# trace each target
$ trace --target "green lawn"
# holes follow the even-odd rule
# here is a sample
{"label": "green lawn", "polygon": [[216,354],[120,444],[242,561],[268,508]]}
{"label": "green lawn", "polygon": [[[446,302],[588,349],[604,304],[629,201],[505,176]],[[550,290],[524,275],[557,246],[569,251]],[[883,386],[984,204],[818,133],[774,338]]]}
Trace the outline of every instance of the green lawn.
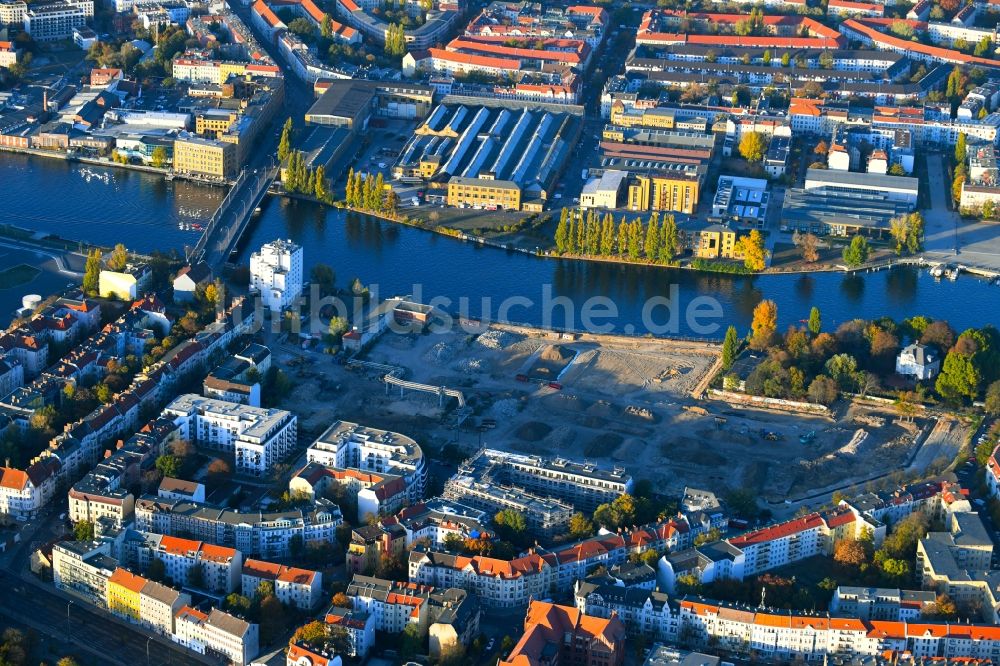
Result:
{"label": "green lawn", "polygon": [[27,284],[33,281],[42,271],[38,268],[23,263],[5,269],[0,272],[0,289],[9,289]]}

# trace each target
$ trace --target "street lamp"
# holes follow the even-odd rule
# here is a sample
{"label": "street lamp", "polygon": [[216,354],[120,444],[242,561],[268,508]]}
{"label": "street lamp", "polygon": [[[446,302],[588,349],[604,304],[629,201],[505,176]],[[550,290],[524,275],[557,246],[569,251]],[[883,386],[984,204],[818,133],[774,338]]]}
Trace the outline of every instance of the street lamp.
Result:
{"label": "street lamp", "polygon": [[151,665],[150,664],[150,653],[149,649],[150,645],[150,641],[152,640],[152,636],[148,636],[147,638],[146,648],[147,666]]}
{"label": "street lamp", "polygon": [[67,604],[67,640],[71,635],[71,621],[70,610],[73,600],[69,600]]}

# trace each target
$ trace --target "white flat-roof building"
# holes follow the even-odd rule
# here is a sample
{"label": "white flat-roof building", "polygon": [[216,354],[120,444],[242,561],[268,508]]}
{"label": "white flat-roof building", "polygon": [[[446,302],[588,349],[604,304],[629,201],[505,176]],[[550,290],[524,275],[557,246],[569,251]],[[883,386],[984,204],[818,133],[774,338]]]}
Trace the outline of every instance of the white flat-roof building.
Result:
{"label": "white flat-roof building", "polygon": [[250,289],[259,293],[264,304],[272,311],[279,311],[289,307],[302,291],[303,279],[303,252],[301,246],[289,241],[279,239],[263,245],[259,251],[252,254],[250,260]]}
{"label": "white flat-roof building", "polygon": [[234,454],[237,472],[259,477],[267,473],[274,464],[284,459],[294,447],[297,441],[297,417],[285,410],[263,408],[209,398],[193,394],[186,394],[178,397],[165,408],[163,416],[174,420],[181,430],[181,436],[202,445]]}
{"label": "white flat-roof building", "polygon": [[601,176],[589,179],[583,188],[580,197],[580,208],[599,208],[614,209],[619,207],[623,186],[627,179],[629,172],[618,170],[605,170]]}

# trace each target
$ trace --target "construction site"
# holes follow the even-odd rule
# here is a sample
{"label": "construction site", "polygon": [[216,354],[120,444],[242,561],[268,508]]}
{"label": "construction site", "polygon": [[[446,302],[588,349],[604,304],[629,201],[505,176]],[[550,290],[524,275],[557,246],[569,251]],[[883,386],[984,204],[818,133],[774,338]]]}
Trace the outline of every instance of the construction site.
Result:
{"label": "construction site", "polygon": [[675,493],[689,484],[721,492],[743,488],[773,504],[820,489],[884,478],[907,468],[914,474],[957,454],[965,433],[960,426],[943,430],[924,445],[934,420],[898,421],[891,406],[867,408],[852,406],[822,415],[750,407],[701,398],[718,361],[720,347],[710,343],[556,333],[505,325],[468,325],[430,334],[386,332],[358,359],[341,363],[319,353],[286,369],[296,386],[284,406],[299,414],[301,437],[319,432],[336,418],[347,418],[375,427],[405,433],[418,441],[432,457],[449,444],[468,454],[480,447],[589,461],[603,467],[624,466],[635,478],[650,478],[661,493]]}

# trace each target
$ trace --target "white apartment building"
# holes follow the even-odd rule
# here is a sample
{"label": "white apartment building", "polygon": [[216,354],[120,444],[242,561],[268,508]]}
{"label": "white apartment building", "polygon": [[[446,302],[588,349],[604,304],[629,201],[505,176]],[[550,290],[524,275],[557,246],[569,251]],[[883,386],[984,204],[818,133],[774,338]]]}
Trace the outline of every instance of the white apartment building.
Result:
{"label": "white apartment building", "polygon": [[172,635],[175,630],[175,617],[181,608],[191,603],[190,595],[154,581],[147,580],[140,594],[140,624],[146,626],[163,635]]}
{"label": "white apartment building", "polygon": [[93,0],[70,0],[43,4],[32,5],[26,10],[23,20],[24,29],[37,42],[54,41],[72,38],[74,29],[85,26],[88,19],[94,16],[94,7]]}
{"label": "white apartment building", "polygon": [[246,621],[214,608],[207,614],[185,605],[176,615],[173,640],[201,654],[223,656],[238,666],[247,666],[259,652],[259,626]]}
{"label": "white apartment building", "polygon": [[291,567],[260,560],[247,559],[242,566],[241,582],[243,595],[251,599],[261,582],[268,581],[274,585],[275,595],[282,603],[304,610],[309,611],[317,607],[322,599],[322,576],[320,572]]}
{"label": "white apartment building", "polygon": [[55,460],[41,460],[22,470],[6,467],[0,467],[0,514],[7,514],[16,518],[27,519],[35,517],[39,511],[51,498],[55,491],[56,479],[59,463]]}
{"label": "white apartment building", "polygon": [[[366,427],[352,422],[336,421],[307,449],[307,463],[317,463],[334,470],[354,470],[382,475],[394,475],[402,478],[406,487],[405,492],[410,503],[415,504],[423,498],[427,474],[426,464],[421,448],[413,439],[398,433]],[[359,491],[359,515],[364,515],[361,508],[364,503],[365,513],[380,514],[377,497],[366,497]]]}
{"label": "white apartment building", "polygon": [[320,499],[308,509],[270,512],[242,512],[194,502],[161,500],[154,497],[144,497],[136,501],[135,514],[135,528],[140,531],[176,536],[181,534],[212,544],[233,548],[241,553],[269,558],[289,556],[291,539],[300,537],[305,548],[314,543],[335,543],[336,529],[343,521],[339,508],[330,502]]}
{"label": "white apartment building", "polygon": [[484,606],[502,608],[524,606],[531,598],[540,599],[549,596],[554,578],[554,568],[539,555],[533,554],[507,561],[479,556],[465,557],[430,551],[426,552],[416,550],[409,552],[409,582],[440,587],[453,587],[476,593]]}
{"label": "white apartment building", "polygon": [[[219,594],[226,594],[236,591],[239,585],[243,556],[239,551],[232,548],[179,537],[150,533],[144,535],[143,541],[132,546],[131,558],[140,568],[145,569],[154,558],[163,562],[166,574],[173,581]],[[196,566],[200,568],[202,582],[197,584],[191,580],[191,569]]]}
{"label": "white apartment building", "polygon": [[289,240],[285,241],[279,239],[263,245],[259,251],[252,254],[250,260],[250,290],[259,294],[263,302],[273,313],[288,308],[301,293],[303,282],[303,251],[301,247]]}
{"label": "white apartment building", "polygon": [[194,394],[186,394],[178,397],[165,408],[163,416],[174,420],[181,430],[181,436],[201,445],[234,454],[237,473],[258,477],[264,476],[277,463],[283,460],[293,449],[297,441],[297,417],[284,410],[260,408],[208,398]]}
{"label": "white apartment building", "polygon": [[22,0],[0,0],[0,24],[5,25],[23,25],[24,20],[27,10],[27,4]]}
{"label": "white apartment building", "polygon": [[460,466],[456,476],[467,477],[479,482],[520,487],[538,496],[554,498],[570,504],[578,511],[591,512],[601,504],[610,502],[622,495],[632,491],[633,481],[621,466],[610,470],[588,463],[581,463],[561,458],[550,459],[538,456],[525,456],[492,449],[483,449]]}
{"label": "white apartment building", "polygon": [[110,545],[106,542],[90,542],[64,541],[54,545],[52,551],[52,568],[54,584],[58,588],[78,595],[99,606],[105,606],[108,579],[118,566],[117,561],[110,557]]}

